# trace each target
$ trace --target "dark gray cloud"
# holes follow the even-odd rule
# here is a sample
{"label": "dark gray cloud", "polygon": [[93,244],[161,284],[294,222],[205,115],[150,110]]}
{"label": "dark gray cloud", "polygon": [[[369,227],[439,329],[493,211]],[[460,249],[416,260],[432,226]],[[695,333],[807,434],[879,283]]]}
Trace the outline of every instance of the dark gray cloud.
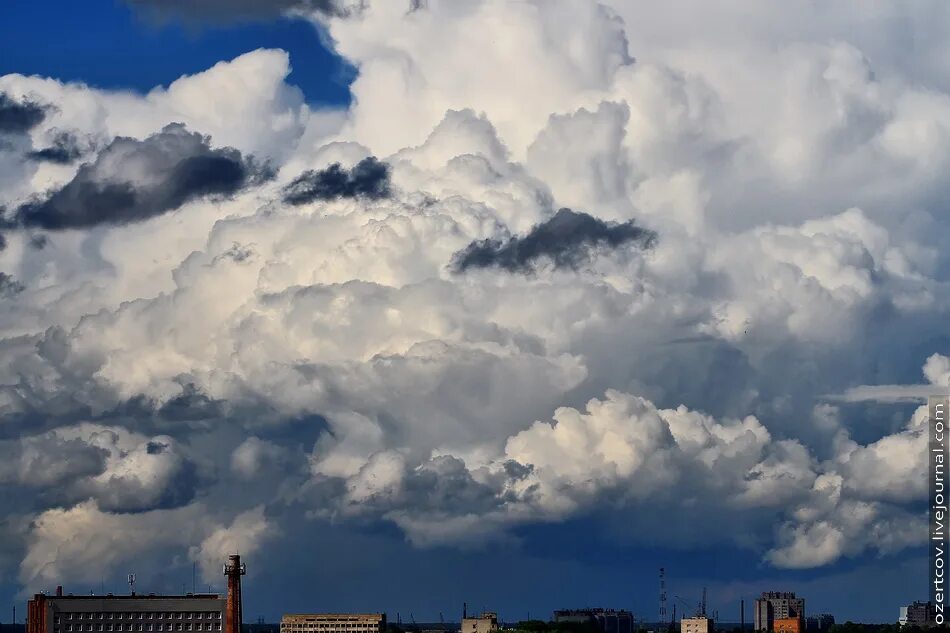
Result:
{"label": "dark gray cloud", "polygon": [[83,153],[83,149],[80,144],[78,139],[74,134],[67,132],[61,132],[56,134],[50,146],[30,152],[27,156],[33,160],[49,162],[60,164],[68,164],[73,162],[79,158]]}
{"label": "dark gray cloud", "polygon": [[244,188],[272,177],[272,172],[268,166],[257,163],[234,148],[212,148],[208,137],[187,130],[183,124],[174,123],[143,140],[118,136],[98,154],[94,162],[83,164],[70,182],[42,198],[22,204],[6,222],[9,227],[40,228],[50,230],[85,228],[103,224],[120,225],[144,220],[173,210],[192,200],[206,196],[229,196]]}
{"label": "dark gray cloud", "polygon": [[0,441],[0,484],[8,484],[17,483],[32,488],[67,484],[79,478],[97,475],[103,472],[108,451],[77,439],[66,439],[53,434],[47,434],[18,439]]}
{"label": "dark gray cloud", "polygon": [[343,167],[337,162],[322,170],[308,170],[293,180],[284,190],[283,202],[293,205],[300,205],[319,200],[332,200],[342,198],[359,198],[379,199],[390,196],[390,167],[374,157],[367,157],[348,170]]}
{"label": "dark gray cloud", "polygon": [[159,18],[166,18],[174,16],[193,20],[223,22],[227,22],[273,18],[290,11],[312,11],[333,17],[346,17],[362,6],[362,3],[344,2],[340,0],[204,0],[197,2],[190,0],[125,0],[127,4],[142,9]]}
{"label": "dark gray cloud", "polygon": [[5,93],[0,92],[0,133],[22,133],[28,131],[40,123],[45,117],[48,107],[28,100],[20,101],[15,101]]}
{"label": "dark gray cloud", "polygon": [[8,298],[21,292],[25,289],[22,283],[18,282],[10,275],[6,273],[0,272],[0,298]]}
{"label": "dark gray cloud", "polygon": [[629,244],[644,248],[651,248],[657,238],[654,232],[636,225],[633,220],[623,223],[606,222],[584,213],[562,208],[550,219],[536,226],[524,237],[514,236],[507,239],[488,239],[474,242],[454,255],[452,265],[455,271],[462,272],[471,268],[483,268],[496,267],[512,272],[530,272],[540,260],[550,260],[556,268],[576,268],[590,258],[593,248],[615,248]]}

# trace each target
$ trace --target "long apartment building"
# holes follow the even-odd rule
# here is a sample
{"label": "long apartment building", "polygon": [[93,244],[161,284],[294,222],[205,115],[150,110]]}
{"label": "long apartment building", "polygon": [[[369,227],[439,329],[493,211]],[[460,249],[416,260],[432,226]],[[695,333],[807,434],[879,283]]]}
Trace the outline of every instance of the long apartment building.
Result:
{"label": "long apartment building", "polygon": [[385,633],[387,624],[385,613],[358,614],[326,613],[324,614],[286,614],[282,616],[280,626],[280,633]]}

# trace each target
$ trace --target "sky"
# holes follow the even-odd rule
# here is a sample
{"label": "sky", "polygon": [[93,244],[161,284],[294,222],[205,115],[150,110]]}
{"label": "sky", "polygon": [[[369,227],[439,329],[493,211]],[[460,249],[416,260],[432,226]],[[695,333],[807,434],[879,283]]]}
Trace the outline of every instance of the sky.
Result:
{"label": "sky", "polygon": [[832,612],[839,621],[894,622],[900,606],[926,597],[926,397],[950,387],[948,167],[950,162],[950,8],[942,2],[808,2],[584,0],[92,0],[82,3],[11,1],[0,10],[0,600],[19,607],[34,591],[121,592],[130,571],[140,592],[174,592],[222,587],[221,561],[238,551],[248,565],[244,597],[248,620],[304,611],[387,611],[391,620],[457,620],[464,603],[511,621],[584,605],[625,608],[650,621],[658,612],[658,570],[665,567],[671,610],[691,612],[707,587],[710,609],[729,622],[762,591],[794,591],[806,598],[806,613]]}

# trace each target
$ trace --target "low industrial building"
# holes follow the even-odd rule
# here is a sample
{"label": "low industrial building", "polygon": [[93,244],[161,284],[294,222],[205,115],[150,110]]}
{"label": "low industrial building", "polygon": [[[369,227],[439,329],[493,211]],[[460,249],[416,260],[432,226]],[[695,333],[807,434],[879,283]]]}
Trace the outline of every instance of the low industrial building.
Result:
{"label": "low industrial building", "polygon": [[241,633],[240,578],[245,569],[238,556],[231,556],[224,572],[229,576],[229,591],[227,599],[215,594],[157,595],[136,595],[134,591],[127,595],[64,595],[62,586],[57,587],[55,595],[36,594],[28,601],[26,633]]}
{"label": "low industrial building", "polygon": [[386,615],[382,613],[358,614],[329,613],[321,614],[286,614],[282,616],[280,626],[280,633],[385,633],[387,626]]}
{"label": "low industrial building", "polygon": [[493,633],[499,630],[497,613],[487,611],[477,616],[469,617],[466,614],[463,618],[461,624],[461,633]]}
{"label": "low industrial building", "polygon": [[715,628],[713,619],[703,616],[698,616],[694,617],[685,617],[681,619],[681,633],[713,633]]}

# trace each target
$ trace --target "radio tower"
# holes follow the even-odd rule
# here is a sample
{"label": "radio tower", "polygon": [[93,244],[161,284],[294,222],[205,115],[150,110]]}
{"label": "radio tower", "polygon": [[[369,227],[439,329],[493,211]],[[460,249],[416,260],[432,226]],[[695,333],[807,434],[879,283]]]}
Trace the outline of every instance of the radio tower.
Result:
{"label": "radio tower", "polygon": [[665,570],[662,566],[659,570],[659,622],[661,627],[666,621],[667,614],[666,607],[666,603],[667,599],[665,581]]}

